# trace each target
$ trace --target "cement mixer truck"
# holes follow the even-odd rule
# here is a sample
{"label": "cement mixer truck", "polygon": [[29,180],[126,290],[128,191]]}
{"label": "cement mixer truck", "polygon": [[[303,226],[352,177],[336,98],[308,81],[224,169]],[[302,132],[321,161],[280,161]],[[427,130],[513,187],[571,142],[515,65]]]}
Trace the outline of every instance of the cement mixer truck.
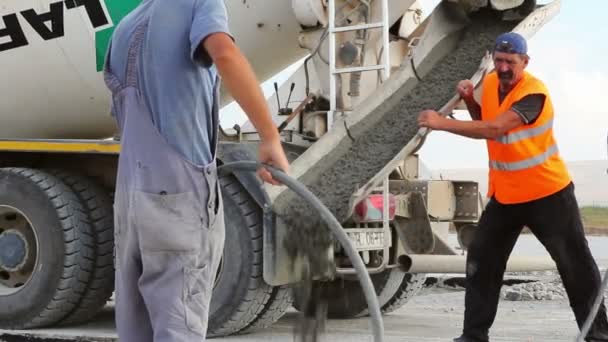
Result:
{"label": "cement mixer truck", "polygon": [[[444,0],[424,20],[419,2],[412,0],[284,0],[278,1],[226,0],[232,33],[262,82],[296,62],[300,68],[267,100],[292,164],[292,175],[308,185],[339,218],[372,276],[384,314],[403,306],[422,286],[427,272],[464,272],[463,252],[474,231],[482,205],[476,182],[430,179],[424,175],[416,153],[427,134],[416,129],[415,116],[424,107],[440,109],[446,116],[461,105],[453,93],[457,79],[471,78],[478,85],[492,64],[485,54],[498,34],[509,29],[530,37],[559,11],[559,0],[541,6],[530,0]],[[31,1],[4,0],[0,9],[0,313],[0,329],[25,329],[85,322],[93,318],[113,294],[113,193],[120,142],[109,109],[109,95],[100,72],[113,27],[141,0],[61,0]],[[226,211],[226,245],[210,308],[209,335],[218,336],[252,331],[272,325],[293,303],[291,285],[299,283],[298,260],[285,249],[291,222],[281,212],[281,204],[289,202],[289,191],[281,187],[263,188],[254,175],[239,172],[221,179]],[[314,275],[341,290],[328,304],[329,316],[345,318],[366,315],[366,305],[348,259],[338,244],[317,252],[327,256],[335,265],[331,273]],[[220,163],[255,158],[258,138],[250,123],[221,129]],[[511,259],[508,269],[515,270],[543,267],[529,260]],[[447,225],[455,226],[461,250],[457,250],[447,239]],[[229,94],[222,95],[222,107],[231,102]]]}

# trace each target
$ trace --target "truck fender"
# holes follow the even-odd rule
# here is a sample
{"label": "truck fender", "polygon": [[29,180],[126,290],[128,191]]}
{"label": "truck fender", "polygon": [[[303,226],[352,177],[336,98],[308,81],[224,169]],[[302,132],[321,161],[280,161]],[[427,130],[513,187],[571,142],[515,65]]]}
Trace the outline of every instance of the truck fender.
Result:
{"label": "truck fender", "polygon": [[[257,149],[257,144],[253,143],[221,143],[218,147],[218,164],[223,164],[231,162],[242,161],[246,160],[251,161],[256,161]],[[262,209],[267,202],[266,198],[267,196],[263,189],[263,184],[253,172],[241,172],[235,171],[234,175],[237,179],[248,192],[259,206]]]}

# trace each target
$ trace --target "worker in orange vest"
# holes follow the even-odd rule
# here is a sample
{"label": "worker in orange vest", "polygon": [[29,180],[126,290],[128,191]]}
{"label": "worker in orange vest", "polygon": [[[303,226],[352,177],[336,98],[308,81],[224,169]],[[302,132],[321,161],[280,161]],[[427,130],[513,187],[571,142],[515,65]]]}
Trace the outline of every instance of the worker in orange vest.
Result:
{"label": "worker in orange vest", "polygon": [[[496,40],[493,53],[494,71],[486,75],[482,87],[481,106],[473,97],[473,84],[468,80],[459,81],[457,91],[465,103],[473,121],[450,120],[431,110],[422,111],[418,119],[419,126],[452,133],[471,138],[486,140],[489,158],[489,179],[488,196],[490,200],[482,214],[473,240],[468,248],[466,274],[465,312],[463,334],[454,342],[489,341],[489,330],[495,319],[505,267],[510,254],[524,226],[528,227],[544,246],[556,263],[578,325],[581,329],[600,288],[601,277],[586,240],[572,181],[564,162],[560,157],[553,133],[554,111],[549,93],[543,82],[524,70],[529,62],[526,39],[513,31],[500,35]],[[587,341],[608,341],[608,323],[603,302],[587,337]]]}

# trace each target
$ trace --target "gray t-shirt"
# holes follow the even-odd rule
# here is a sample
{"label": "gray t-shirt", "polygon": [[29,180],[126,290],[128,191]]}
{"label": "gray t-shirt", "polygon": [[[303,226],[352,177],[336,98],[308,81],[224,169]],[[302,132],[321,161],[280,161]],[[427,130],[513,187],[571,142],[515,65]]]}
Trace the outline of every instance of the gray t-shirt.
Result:
{"label": "gray t-shirt", "polygon": [[139,87],[152,115],[155,126],[170,144],[187,159],[198,165],[205,165],[211,162],[214,156],[212,150],[218,123],[214,122],[212,112],[214,101],[219,101],[214,91],[218,82],[217,71],[204,51],[197,51],[202,41],[210,34],[220,32],[229,33],[226,10],[223,0],[144,0],[141,4],[120,22],[112,38],[112,47],[110,59],[111,67],[123,83],[126,74],[127,54],[130,40],[137,26],[148,19],[148,28],[139,58]]}
{"label": "gray t-shirt", "polygon": [[[536,121],[543,109],[545,100],[545,94],[530,94],[525,96],[520,100],[513,103],[510,109],[519,115],[523,121],[525,125],[532,124]],[[508,94],[500,91],[499,88],[499,103],[501,103]]]}

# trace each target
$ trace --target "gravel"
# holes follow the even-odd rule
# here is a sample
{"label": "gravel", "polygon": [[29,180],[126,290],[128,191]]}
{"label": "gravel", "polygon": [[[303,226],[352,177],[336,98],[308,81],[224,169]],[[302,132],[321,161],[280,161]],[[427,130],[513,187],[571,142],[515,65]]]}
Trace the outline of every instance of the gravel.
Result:
{"label": "gravel", "polygon": [[[539,272],[529,275],[536,276],[540,275],[537,281],[533,281],[506,286],[503,286],[501,290],[501,299],[509,301],[546,301],[568,299],[567,294],[563,286],[561,279],[556,271],[550,271],[546,272]],[[607,298],[608,291],[605,290],[604,297]],[[603,278],[605,270],[600,270],[600,271]]]}
{"label": "gravel", "polygon": [[[501,301],[525,302],[544,301],[553,301],[568,300],[567,294],[564,288],[560,277],[557,271],[536,271],[538,272],[511,273],[506,276],[501,289],[500,297]],[[456,277],[446,277],[448,278],[439,279],[430,284],[421,293],[429,295],[443,292],[464,291],[464,278]],[[608,290],[604,292],[604,297],[608,299]],[[600,273],[603,278],[605,270],[600,269]]]}

